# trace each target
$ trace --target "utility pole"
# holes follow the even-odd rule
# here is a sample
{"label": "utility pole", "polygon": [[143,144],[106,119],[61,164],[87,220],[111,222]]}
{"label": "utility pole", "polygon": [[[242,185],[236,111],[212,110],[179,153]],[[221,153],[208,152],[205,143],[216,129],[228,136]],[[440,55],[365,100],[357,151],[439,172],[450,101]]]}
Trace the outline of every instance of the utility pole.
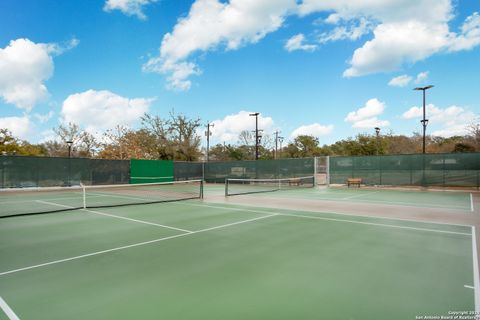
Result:
{"label": "utility pole", "polygon": [[420,87],[414,88],[414,90],[423,91],[423,118],[420,122],[422,123],[423,129],[423,142],[422,151],[424,155],[426,152],[426,128],[429,120],[427,119],[426,118],[426,104],[425,91],[435,86],[432,85],[431,85],[424,87]]}
{"label": "utility pole", "polygon": [[206,157],[207,162],[209,162],[209,143],[210,137],[212,134],[210,128],[215,126],[213,125],[215,124],[207,123],[207,132],[206,130],[205,134],[207,138],[207,144]]}
{"label": "utility pole", "polygon": [[258,121],[258,117],[259,113],[257,112],[249,114],[251,116],[255,116],[256,120],[255,138],[255,160],[258,160],[259,156],[259,138]]}
{"label": "utility pole", "polygon": [[279,133],[281,133],[281,131],[276,130],[274,134],[275,134],[275,150],[274,159],[277,159],[278,158],[277,153],[278,155],[278,145]]}

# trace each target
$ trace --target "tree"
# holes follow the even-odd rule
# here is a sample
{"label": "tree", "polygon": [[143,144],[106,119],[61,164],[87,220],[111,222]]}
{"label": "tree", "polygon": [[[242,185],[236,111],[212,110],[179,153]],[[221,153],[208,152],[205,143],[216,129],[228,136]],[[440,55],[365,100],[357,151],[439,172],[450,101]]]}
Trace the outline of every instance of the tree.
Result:
{"label": "tree", "polygon": [[200,127],[200,119],[189,119],[183,115],[175,115],[173,111],[169,114],[171,118],[169,122],[170,125],[171,141],[174,147],[174,159],[182,161],[193,161],[198,160],[200,153],[199,149],[200,149],[201,140],[197,133],[198,128]]}
{"label": "tree", "polygon": [[93,157],[97,151],[99,144],[94,135],[82,129],[76,124],[71,122],[67,124],[60,124],[58,127],[52,128],[57,137],[57,139],[46,141],[43,145],[49,156],[57,156],[68,157],[68,148],[67,141],[72,141],[71,154],[72,156],[81,157]]}
{"label": "tree", "polygon": [[300,135],[295,138],[293,142],[287,145],[281,153],[288,156],[286,157],[295,158],[310,157],[317,156],[321,155],[321,149],[319,146],[319,139],[313,136],[307,135]]}
{"label": "tree", "polygon": [[0,155],[4,154],[9,155],[19,155],[38,156],[45,155],[47,152],[45,148],[40,145],[31,144],[24,140],[20,140],[14,136],[7,128],[1,129],[0,127]]}

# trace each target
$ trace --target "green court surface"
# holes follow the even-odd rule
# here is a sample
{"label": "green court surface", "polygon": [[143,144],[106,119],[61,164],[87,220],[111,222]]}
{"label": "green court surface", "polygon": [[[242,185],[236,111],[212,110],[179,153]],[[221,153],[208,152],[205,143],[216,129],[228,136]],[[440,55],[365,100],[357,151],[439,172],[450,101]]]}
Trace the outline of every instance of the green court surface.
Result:
{"label": "green court surface", "polygon": [[[451,209],[465,211],[472,211],[471,193],[467,192],[451,191],[388,190],[384,189],[344,188],[334,188],[319,187],[317,188],[303,188],[287,190],[281,190],[273,192],[255,193],[255,196],[261,197],[300,198],[314,200],[339,201],[373,203],[392,205],[398,205],[418,207],[439,208]],[[210,184],[205,186],[205,192],[219,195],[224,193],[225,187],[221,184]],[[244,192],[255,192],[255,187],[244,186]]]}
{"label": "green court surface", "polygon": [[[88,210],[79,210],[40,215],[0,219],[0,295],[20,319],[262,319],[413,319],[417,316],[447,316],[449,311],[470,311],[475,309],[474,262],[472,227],[286,210],[262,209],[191,200],[182,202]],[[0,312],[0,319],[10,319]]]}

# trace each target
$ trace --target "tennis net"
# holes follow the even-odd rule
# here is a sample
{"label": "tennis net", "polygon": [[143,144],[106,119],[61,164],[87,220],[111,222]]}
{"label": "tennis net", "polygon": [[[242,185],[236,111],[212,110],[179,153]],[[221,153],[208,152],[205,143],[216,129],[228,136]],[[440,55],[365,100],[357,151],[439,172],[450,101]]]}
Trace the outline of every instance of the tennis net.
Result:
{"label": "tennis net", "polygon": [[270,192],[282,190],[291,190],[309,188],[314,188],[314,176],[308,176],[306,177],[301,177],[277,179],[226,179],[225,186],[225,195],[228,196],[258,193]]}
{"label": "tennis net", "polygon": [[58,212],[72,210],[92,208],[99,208],[158,203],[203,198],[203,180],[187,180],[189,181],[168,182],[141,184],[84,186],[37,188],[0,189],[0,218]]}

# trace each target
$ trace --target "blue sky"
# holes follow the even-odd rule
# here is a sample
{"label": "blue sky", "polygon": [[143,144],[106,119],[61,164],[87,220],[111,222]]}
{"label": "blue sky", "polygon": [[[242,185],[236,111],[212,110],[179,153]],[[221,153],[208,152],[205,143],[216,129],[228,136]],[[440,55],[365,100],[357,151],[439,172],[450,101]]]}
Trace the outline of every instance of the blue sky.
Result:
{"label": "blue sky", "polygon": [[466,126],[480,116],[480,95],[478,76],[480,69],[480,0],[384,0],[380,1],[334,0],[100,0],[78,1],[46,0],[2,0],[0,6],[0,127],[6,127],[22,138],[37,142],[54,138],[50,129],[64,122],[73,122],[98,135],[120,123],[135,128],[144,112],[166,116],[171,110],[214,123],[213,142],[236,143],[239,131],[254,128],[254,119],[248,116],[248,112],[261,112],[260,127],[269,133],[279,129],[288,141],[300,133],[318,136],[322,144],[354,136],[359,133],[372,133],[377,125],[385,132],[408,135],[420,130],[421,92],[411,90],[416,86],[435,85],[427,94],[429,126],[427,132],[443,136],[466,133]]}

